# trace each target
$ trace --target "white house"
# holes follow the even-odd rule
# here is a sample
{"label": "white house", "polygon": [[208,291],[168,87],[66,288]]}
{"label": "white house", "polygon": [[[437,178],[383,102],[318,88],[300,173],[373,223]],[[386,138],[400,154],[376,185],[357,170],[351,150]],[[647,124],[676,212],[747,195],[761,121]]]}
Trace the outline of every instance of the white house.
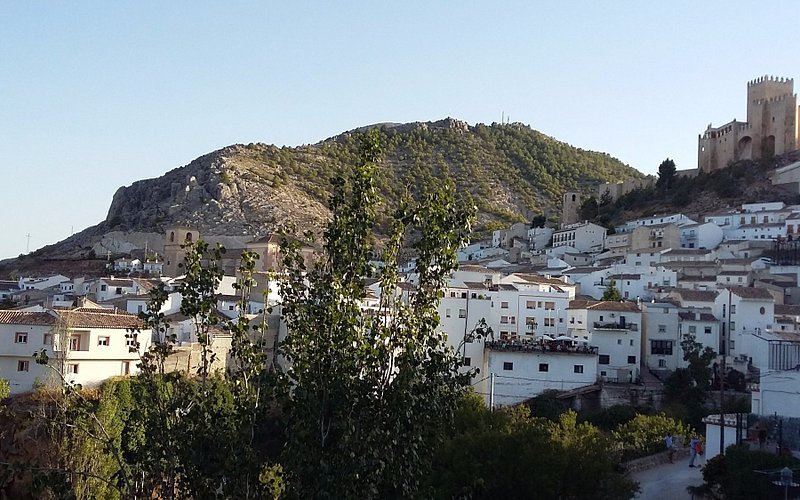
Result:
{"label": "white house", "polygon": [[714,307],[715,316],[721,320],[721,352],[727,355],[744,359],[751,359],[754,365],[761,368],[767,365],[767,361],[758,349],[760,342],[755,340],[754,335],[764,333],[772,330],[774,321],[774,300],[771,294],[764,289],[738,286],[724,289],[717,295]]}
{"label": "white house", "polygon": [[615,228],[617,233],[625,233],[632,232],[635,228],[645,226],[656,226],[666,224],[674,224],[680,227],[680,226],[697,223],[694,220],[682,214],[675,214],[653,215],[654,216],[629,221]]}
{"label": "white house", "polygon": [[485,377],[478,390],[488,398],[493,396],[494,405],[510,405],[519,403],[534,397],[548,390],[565,391],[591,385],[596,382],[598,357],[596,349],[587,348],[579,351],[549,351],[542,348],[511,343],[491,342],[487,344],[486,360],[483,371]]}
{"label": "white house", "polygon": [[760,336],[757,340],[764,344],[763,349],[767,351],[768,364],[762,368],[758,386],[751,392],[751,412],[760,415],[778,415],[789,417],[800,418],[800,339],[795,335],[791,341],[780,337],[767,338]]}
{"label": "white house", "polygon": [[568,314],[568,336],[587,339],[589,345],[598,347],[598,375],[603,380],[622,383],[638,382],[641,350],[641,311],[635,302],[594,301],[576,300],[570,303]]}
{"label": "white house", "polygon": [[18,282],[18,288],[21,290],[43,290],[60,284],[61,283],[69,281],[69,278],[60,274],[50,276],[48,277],[30,277],[20,278]]}
{"label": "white house", "polygon": [[[150,332],[144,333],[134,339],[126,336],[128,328],[141,327],[141,322],[136,316],[111,312],[101,309],[78,308],[40,311],[0,311],[0,377],[9,380],[12,395],[32,390],[36,384],[59,384],[62,380],[89,386],[96,385],[110,377],[135,373],[140,356],[150,343]],[[33,352],[45,349],[52,362],[48,366],[36,364],[32,358]],[[140,344],[141,352],[130,352],[129,348],[137,339]]]}
{"label": "white house", "polygon": [[673,371],[680,367],[680,360],[682,356],[680,345],[680,337],[678,319],[679,308],[670,301],[654,301],[642,303],[643,330],[642,335],[642,355],[648,368],[653,371],[660,372]]}
{"label": "white house", "polygon": [[555,231],[553,228],[545,227],[535,227],[529,229],[527,234],[529,243],[529,248],[532,250],[542,250],[547,247]]}
{"label": "white house", "polygon": [[561,229],[553,233],[553,247],[566,246],[570,246],[580,252],[598,252],[602,251],[607,231],[606,228],[590,222],[582,222],[563,226]]}
{"label": "white house", "polygon": [[716,249],[723,240],[723,229],[718,225],[711,222],[704,222],[684,225],[680,229],[680,244],[682,248],[695,249]]}

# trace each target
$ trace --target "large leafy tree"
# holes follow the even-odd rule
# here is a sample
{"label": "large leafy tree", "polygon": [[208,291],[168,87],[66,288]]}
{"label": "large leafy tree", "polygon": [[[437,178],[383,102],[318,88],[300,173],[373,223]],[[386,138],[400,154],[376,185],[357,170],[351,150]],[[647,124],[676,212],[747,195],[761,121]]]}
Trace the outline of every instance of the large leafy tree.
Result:
{"label": "large leafy tree", "polygon": [[[452,419],[453,412],[465,381],[458,373],[459,360],[438,331],[437,307],[448,275],[457,267],[456,251],[467,239],[473,210],[470,203],[457,203],[450,184],[422,194],[416,202],[406,197],[390,218],[391,234],[380,256],[383,264],[377,272],[370,264],[375,255],[373,231],[378,207],[374,171],[380,152],[376,134],[365,134],[360,162],[345,178],[336,178],[330,202],[332,217],[324,234],[323,252],[313,269],[306,269],[296,240],[283,240],[284,270],[280,286],[283,299],[282,311],[289,333],[280,348],[288,362],[280,394],[287,420],[287,442],[282,462],[290,494],[305,498],[365,498],[410,496],[415,492],[435,446]],[[398,254],[409,236],[416,255],[416,289],[411,297],[398,293]],[[377,312],[368,314],[359,308],[364,295],[363,279],[375,275],[380,279],[380,302]]]}

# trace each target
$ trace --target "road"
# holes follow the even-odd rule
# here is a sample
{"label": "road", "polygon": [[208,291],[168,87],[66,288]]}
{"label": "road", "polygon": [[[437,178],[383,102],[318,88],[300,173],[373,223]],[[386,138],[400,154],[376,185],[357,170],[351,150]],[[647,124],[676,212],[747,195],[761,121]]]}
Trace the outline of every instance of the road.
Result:
{"label": "road", "polygon": [[[643,500],[659,500],[690,499],[691,495],[686,490],[686,486],[700,486],[703,482],[701,468],[690,468],[688,458],[676,459],[674,464],[666,463],[653,468],[632,474],[631,478],[639,482],[641,490],[636,498]],[[705,457],[699,457],[695,464],[705,465]]]}

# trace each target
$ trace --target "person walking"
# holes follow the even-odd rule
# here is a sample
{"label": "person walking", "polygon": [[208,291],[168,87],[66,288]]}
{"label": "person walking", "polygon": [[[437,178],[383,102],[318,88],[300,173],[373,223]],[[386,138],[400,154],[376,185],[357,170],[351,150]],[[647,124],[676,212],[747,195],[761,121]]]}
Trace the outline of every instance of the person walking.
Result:
{"label": "person walking", "polygon": [[689,443],[690,453],[690,460],[689,467],[692,468],[696,467],[694,463],[697,456],[697,448],[698,440],[696,436],[692,435]]}
{"label": "person walking", "polygon": [[664,438],[665,445],[668,452],[668,458],[670,463],[674,463],[674,456],[675,452],[674,445],[674,440],[672,435],[669,431]]}

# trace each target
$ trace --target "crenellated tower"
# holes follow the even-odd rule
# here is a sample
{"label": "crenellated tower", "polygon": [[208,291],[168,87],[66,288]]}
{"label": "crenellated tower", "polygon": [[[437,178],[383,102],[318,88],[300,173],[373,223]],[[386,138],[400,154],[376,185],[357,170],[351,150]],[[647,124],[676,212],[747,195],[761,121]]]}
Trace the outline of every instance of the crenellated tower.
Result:
{"label": "crenellated tower", "polygon": [[793,88],[793,80],[789,78],[764,76],[747,82],[747,122],[742,122],[735,120],[719,127],[714,127],[710,124],[704,133],[698,137],[698,169],[706,172],[726,167],[730,163],[740,160],[764,158],[796,150],[798,145],[798,118],[800,114]]}

